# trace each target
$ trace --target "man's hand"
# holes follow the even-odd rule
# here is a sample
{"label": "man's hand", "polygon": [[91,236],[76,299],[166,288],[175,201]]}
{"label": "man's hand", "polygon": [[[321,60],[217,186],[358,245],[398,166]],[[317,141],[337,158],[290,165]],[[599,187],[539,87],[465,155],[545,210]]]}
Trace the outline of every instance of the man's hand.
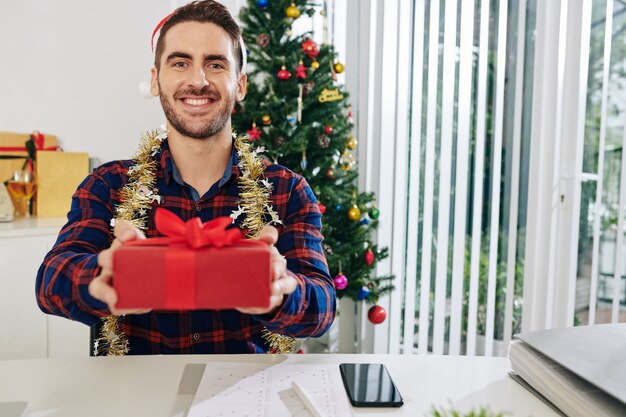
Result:
{"label": "man's hand", "polygon": [[98,258],[98,263],[101,268],[101,273],[91,281],[88,288],[90,295],[106,304],[113,315],[136,314],[144,314],[150,311],[149,309],[139,309],[119,310],[115,308],[118,300],[118,296],[116,291],[111,285],[111,280],[113,276],[113,254],[117,248],[126,242],[138,239],[146,239],[141,231],[125,220],[118,220],[114,229],[115,238],[110,248],[99,253]]}
{"label": "man's hand", "polygon": [[292,293],[296,289],[298,284],[296,280],[293,276],[287,274],[286,261],[284,257],[280,254],[274,245],[278,239],[278,233],[277,229],[271,226],[264,226],[258,239],[271,245],[271,258],[270,263],[274,278],[271,289],[270,304],[269,308],[237,308],[238,311],[247,314],[274,314],[282,304],[286,296]]}

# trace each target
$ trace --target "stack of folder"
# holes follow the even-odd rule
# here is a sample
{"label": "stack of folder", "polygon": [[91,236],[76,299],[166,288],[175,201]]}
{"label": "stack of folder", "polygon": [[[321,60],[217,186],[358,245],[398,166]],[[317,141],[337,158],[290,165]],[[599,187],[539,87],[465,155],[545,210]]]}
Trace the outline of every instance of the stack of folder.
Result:
{"label": "stack of folder", "polygon": [[547,403],[562,415],[574,417],[609,416],[626,416],[626,323],[620,323],[546,330],[517,335],[510,345],[509,356],[512,367],[511,377],[517,381]]}

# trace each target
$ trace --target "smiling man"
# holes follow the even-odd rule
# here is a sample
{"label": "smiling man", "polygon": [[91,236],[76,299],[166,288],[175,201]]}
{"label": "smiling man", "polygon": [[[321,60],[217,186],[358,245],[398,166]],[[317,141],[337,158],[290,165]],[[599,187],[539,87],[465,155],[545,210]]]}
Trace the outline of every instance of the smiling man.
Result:
{"label": "smiling man", "polygon": [[[262,335],[263,329],[293,337],[320,336],[328,329],[335,316],[335,292],[322,249],[321,215],[315,198],[305,179],[281,166],[264,162],[263,181],[271,186],[270,204],[280,222],[278,228],[266,226],[261,232],[261,239],[273,245],[272,264],[274,279],[268,308],[245,308],[226,310],[166,311],[117,310],[117,293],[111,284],[113,252],[125,242],[159,235],[154,226],[154,210],[148,210],[145,234],[127,222],[117,221],[113,233],[109,226],[119,206],[125,203],[123,189],[129,182],[130,171],[137,169],[137,160],[124,160],[107,163],[88,176],[74,194],[68,221],[39,270],[36,285],[37,301],[44,312],[70,318],[92,326],[102,317],[111,314],[119,315],[120,329],[129,340],[129,354],[208,353],[268,352],[269,345]],[[232,214],[239,212],[241,167],[232,133],[230,115],[236,101],[243,100],[245,94],[244,51],[239,27],[225,7],[214,1],[199,1],[183,6],[162,21],[156,47],[151,83],[152,94],[160,98],[166,119],[167,137],[153,156],[156,168],[153,174],[161,206],[187,220],[196,216],[205,222],[217,217],[233,215],[239,225],[245,217]]]}

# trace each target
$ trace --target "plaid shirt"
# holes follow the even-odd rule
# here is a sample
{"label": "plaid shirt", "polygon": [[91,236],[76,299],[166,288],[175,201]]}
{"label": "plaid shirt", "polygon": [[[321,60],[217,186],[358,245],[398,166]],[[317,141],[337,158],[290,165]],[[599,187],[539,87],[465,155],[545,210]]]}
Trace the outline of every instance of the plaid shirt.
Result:
{"label": "plaid shirt", "polygon": [[[321,215],[314,194],[304,178],[283,167],[265,162],[265,177],[273,186],[271,203],[283,222],[276,247],[287,260],[287,268],[298,284],[296,290],[286,298],[281,308],[273,315],[247,315],[234,310],[162,311],[139,315],[126,315],[121,318],[122,328],[130,343],[130,354],[211,353],[262,353],[269,349],[261,334],[263,327],[275,332],[297,337],[320,336],[328,329],[335,316],[335,293],[321,245]],[[90,174],[78,188],[73,197],[67,224],[63,227],[53,248],[46,256],[38,272],[36,284],[37,301],[42,311],[93,325],[102,317],[109,314],[107,306],[89,295],[88,284],[100,271],[97,261],[97,253],[111,245],[113,237],[110,222],[120,201],[120,191],[128,181],[127,170],[135,162],[126,160],[107,163]],[[165,140],[156,159],[160,164],[156,173],[161,205],[186,220],[197,216],[204,222],[220,216],[229,216],[237,207],[239,170],[234,146],[230,165],[222,178],[201,199],[193,188],[183,183]],[[148,222],[147,238],[157,236],[152,209]]]}

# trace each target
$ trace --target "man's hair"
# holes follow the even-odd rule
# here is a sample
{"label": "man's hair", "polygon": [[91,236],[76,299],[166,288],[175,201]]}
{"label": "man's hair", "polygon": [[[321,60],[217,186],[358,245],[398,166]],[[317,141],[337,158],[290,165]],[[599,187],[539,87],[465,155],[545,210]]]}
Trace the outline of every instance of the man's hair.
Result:
{"label": "man's hair", "polygon": [[160,61],[165,45],[165,40],[166,34],[170,28],[180,23],[187,22],[212,23],[224,29],[232,41],[233,51],[236,61],[238,74],[242,70],[243,62],[243,53],[240,41],[241,35],[241,30],[225,6],[213,0],[204,0],[200,1],[194,1],[175,10],[160,29],[160,33],[156,45],[154,66],[159,70],[160,68]]}

